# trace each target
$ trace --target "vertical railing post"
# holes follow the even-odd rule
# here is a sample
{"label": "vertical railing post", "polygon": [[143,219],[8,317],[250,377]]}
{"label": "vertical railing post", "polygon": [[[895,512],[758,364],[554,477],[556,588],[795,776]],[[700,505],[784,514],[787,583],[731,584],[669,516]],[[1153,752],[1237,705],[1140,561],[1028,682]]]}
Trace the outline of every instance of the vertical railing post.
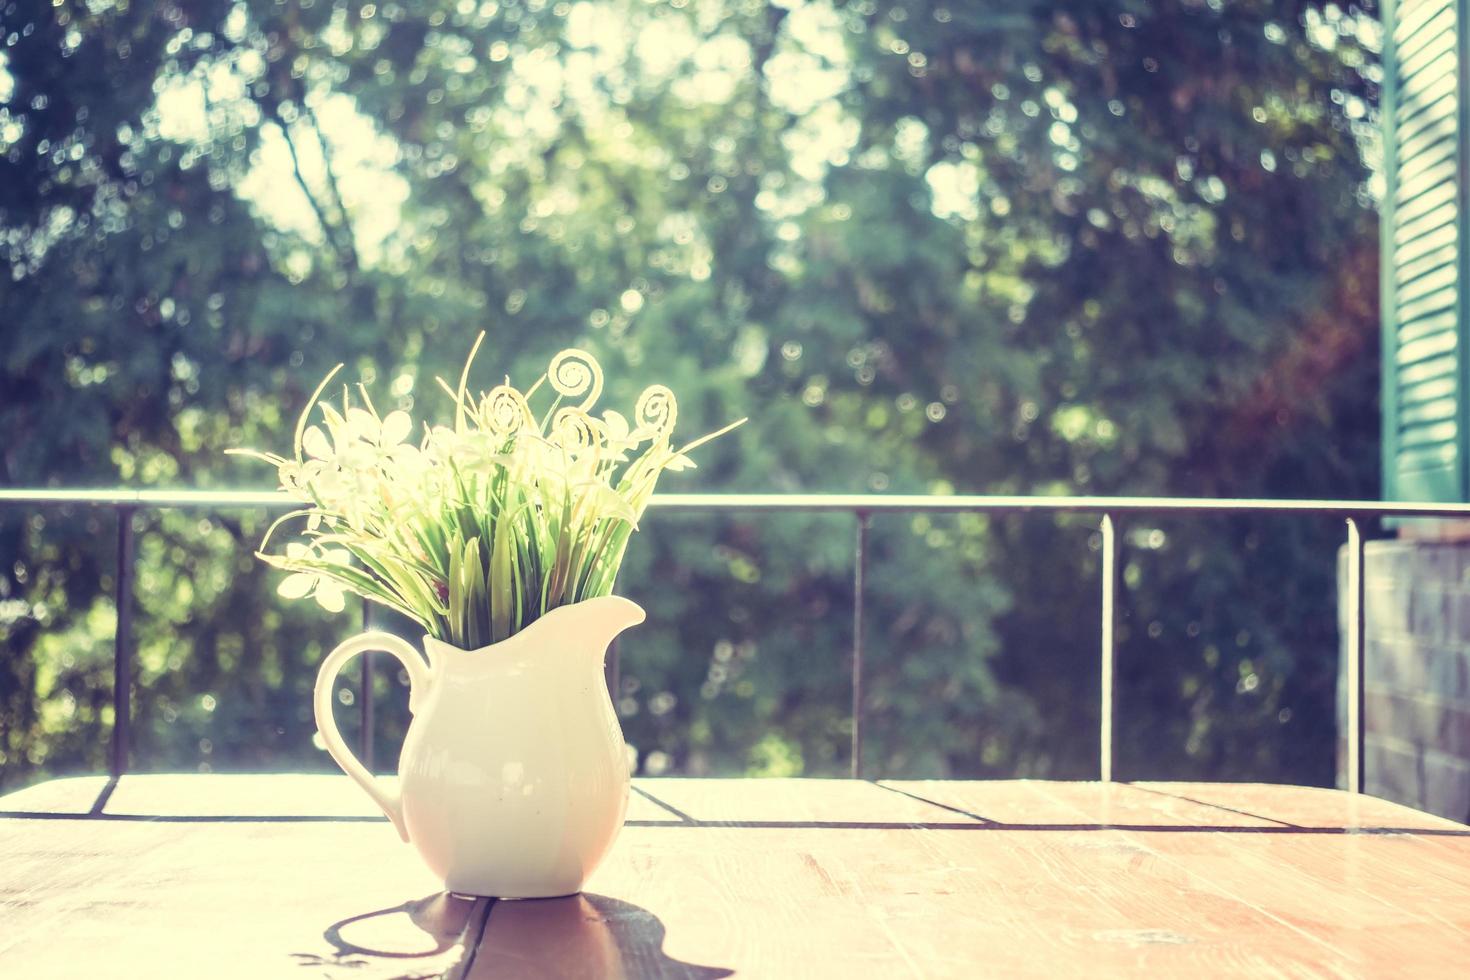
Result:
{"label": "vertical railing post", "polygon": [[1351,517],[1347,519],[1348,599],[1346,667],[1347,681],[1347,784],[1349,792],[1360,793],[1365,791],[1365,658],[1365,626],[1364,542],[1358,519]]}
{"label": "vertical railing post", "polygon": [[1113,736],[1116,600],[1117,572],[1116,568],[1117,548],[1115,525],[1112,515],[1104,513],[1101,523],[1101,668],[1099,769],[1101,782],[1111,782],[1113,778]]}
{"label": "vertical railing post", "polygon": [[850,775],[855,779],[862,778],[863,724],[863,653],[867,541],[871,515],[865,510],[857,510],[856,517],[853,623],[851,666],[852,721]]}
{"label": "vertical railing post", "polygon": [[117,544],[115,590],[116,621],[114,649],[114,719],[111,747],[110,772],[115,780],[128,770],[129,752],[132,674],[134,573],[134,558],[135,546],[133,524],[134,507],[120,505],[117,509]]}
{"label": "vertical railing post", "polygon": [[[374,771],[374,717],[373,694],[374,671],[371,651],[365,651],[361,657],[360,704],[360,755],[364,766],[370,773]],[[372,620],[371,602],[363,598],[361,616],[362,628],[365,632],[371,628]]]}

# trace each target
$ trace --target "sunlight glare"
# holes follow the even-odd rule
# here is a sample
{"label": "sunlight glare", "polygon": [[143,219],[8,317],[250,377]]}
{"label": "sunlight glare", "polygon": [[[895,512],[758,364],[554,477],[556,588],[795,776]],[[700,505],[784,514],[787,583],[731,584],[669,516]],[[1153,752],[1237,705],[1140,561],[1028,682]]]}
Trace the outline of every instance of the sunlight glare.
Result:
{"label": "sunlight glare", "polygon": [[978,168],[972,163],[967,161],[953,162],[941,161],[927,170],[925,177],[932,194],[932,211],[937,217],[957,219],[966,223],[978,221],[980,214],[979,204],[980,174]]}
{"label": "sunlight glare", "polygon": [[[371,264],[381,255],[386,240],[395,232],[400,220],[400,210],[410,191],[406,180],[393,170],[399,156],[396,141],[379,131],[346,94],[330,94],[314,100],[313,111],[329,150],[343,204],[350,218],[356,246],[364,262]],[[253,158],[251,170],[239,186],[239,194],[275,227],[301,235],[305,240],[319,244],[323,237],[309,200],[297,182],[287,140],[277,126],[262,129],[260,148]],[[326,189],[327,171],[321,147],[307,123],[298,121],[291,128],[303,180],[319,200],[331,197]]]}

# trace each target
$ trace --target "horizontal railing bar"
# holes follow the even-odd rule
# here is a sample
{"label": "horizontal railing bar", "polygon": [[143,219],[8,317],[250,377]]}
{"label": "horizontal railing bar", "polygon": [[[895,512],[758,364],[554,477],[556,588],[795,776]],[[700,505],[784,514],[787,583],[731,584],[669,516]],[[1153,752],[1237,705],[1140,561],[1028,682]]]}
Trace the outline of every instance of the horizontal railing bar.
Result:
{"label": "horizontal railing bar", "polygon": [[190,491],[185,490],[131,491],[117,489],[99,490],[82,490],[20,489],[0,488],[0,505],[13,504],[112,506],[148,506],[164,508],[204,507],[213,508],[260,508],[287,507],[298,502],[283,493],[272,491]]}
{"label": "horizontal railing bar", "polygon": [[865,512],[1012,512],[1113,513],[1299,513],[1334,516],[1470,517],[1470,504],[1447,504],[1358,501],[1080,496],[899,495],[781,494],[664,494],[651,497],[649,507],[670,510],[779,510]]}
{"label": "horizontal railing bar", "polygon": [[[1326,500],[1078,496],[960,495],[770,494],[698,493],[694,494],[655,494],[648,503],[651,508],[674,511],[683,510],[850,512],[1012,512],[1205,514],[1274,513],[1351,517],[1470,518],[1470,504]],[[151,507],[166,508],[286,508],[301,502],[275,491],[99,490],[0,488],[0,506],[24,504]]]}

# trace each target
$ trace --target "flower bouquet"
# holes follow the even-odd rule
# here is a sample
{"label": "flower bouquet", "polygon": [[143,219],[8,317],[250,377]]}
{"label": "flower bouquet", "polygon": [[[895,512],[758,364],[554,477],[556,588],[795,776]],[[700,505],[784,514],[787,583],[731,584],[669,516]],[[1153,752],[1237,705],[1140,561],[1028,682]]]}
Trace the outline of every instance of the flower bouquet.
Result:
{"label": "flower bouquet", "polygon": [[[629,417],[611,409],[592,414],[604,386],[596,358],[578,349],[563,350],[524,393],[506,382],[473,394],[468,379],[483,333],[470,353],[456,388],[439,381],[451,400],[452,425],[424,425],[415,439],[412,419],[400,410],[380,416],[363,386],[356,405],[345,389],[340,404],[321,399],[337,368],[318,386],[296,426],[292,457],[239,449],[276,467],[283,490],[302,504],[268,529],[259,557],[288,573],[278,590],[289,598],[313,597],[328,610],[341,610],[348,592],[400,613],[424,629],[423,651],[389,633],[369,632],[344,642],[322,663],[315,694],[317,723],[327,749],[454,891],[503,897],[562,895],[578,891],[620,829],[629,787],[621,731],[601,677],[601,661],[613,636],[644,618],[640,607],[611,593],[627,545],[663,471],[692,468],[689,452],[740,424],[744,419],[679,447],[672,442],[678,407],[672,391],[660,384],[646,387]],[[369,649],[389,652],[408,670],[413,718],[401,755],[397,788],[376,780],[347,749],[332,718],[332,684],[346,660]],[[279,554],[266,551],[280,529],[294,523],[300,535]]]}

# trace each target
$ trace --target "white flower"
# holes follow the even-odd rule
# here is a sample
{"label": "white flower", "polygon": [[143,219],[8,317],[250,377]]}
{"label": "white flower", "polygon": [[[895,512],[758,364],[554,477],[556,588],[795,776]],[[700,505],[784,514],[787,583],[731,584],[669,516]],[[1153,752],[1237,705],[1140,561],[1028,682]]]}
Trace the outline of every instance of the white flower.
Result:
{"label": "white flower", "polygon": [[335,455],[332,444],[318,426],[312,426],[307,428],[303,434],[302,447],[307,455],[316,459],[329,461],[333,459]]}
{"label": "white flower", "polygon": [[[318,572],[308,571],[296,571],[283,578],[276,591],[283,597],[294,600],[311,594],[323,608],[332,612],[341,612],[345,607],[345,596],[343,587],[335,580]],[[286,545],[286,563],[304,560],[316,560],[345,565],[350,561],[349,552],[341,549],[328,549],[317,556],[309,546],[294,542]]]}
{"label": "white flower", "polygon": [[411,417],[404,411],[394,411],[384,418],[378,439],[379,447],[390,450],[406,440],[411,433],[413,426]]}

